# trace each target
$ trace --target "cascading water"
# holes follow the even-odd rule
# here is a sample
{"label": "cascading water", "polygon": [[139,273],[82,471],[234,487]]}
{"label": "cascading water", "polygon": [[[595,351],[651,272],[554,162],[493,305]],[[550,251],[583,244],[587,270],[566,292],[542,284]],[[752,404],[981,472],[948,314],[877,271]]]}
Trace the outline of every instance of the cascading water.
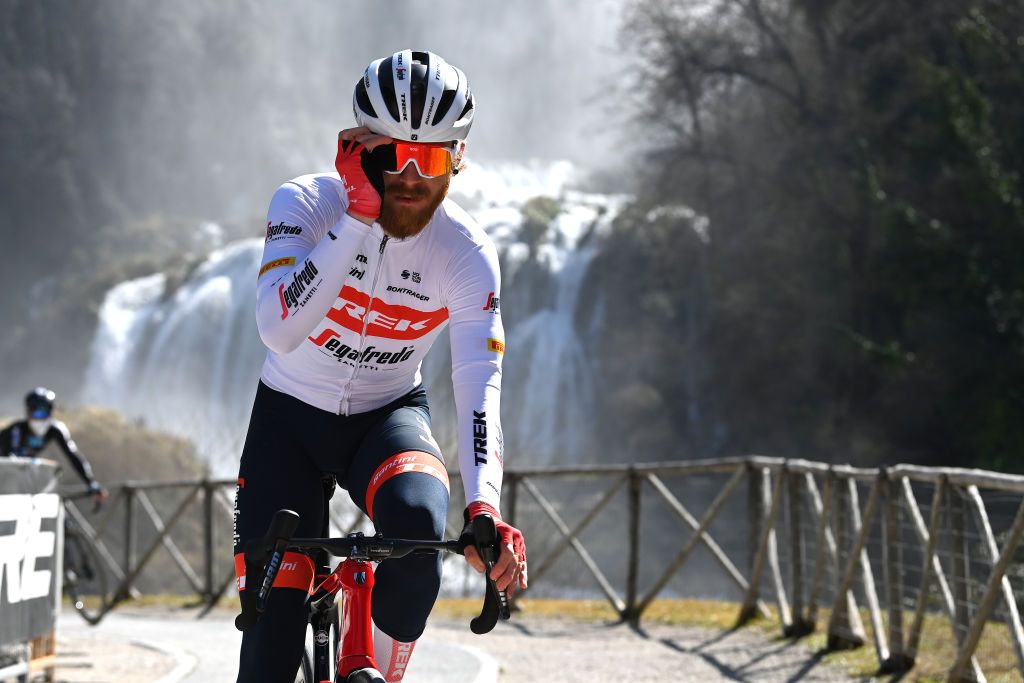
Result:
{"label": "cascading water", "polygon": [[265,351],[259,342],[254,316],[255,282],[262,251],[261,239],[242,241],[215,251],[176,289],[162,273],[122,283],[108,293],[99,313],[99,324],[85,378],[82,400],[108,406],[154,427],[192,438],[215,474],[224,475],[235,467],[256,386],[256,376]]}
{"label": "cascading water", "polygon": [[[503,271],[502,303],[507,345],[503,376],[503,421],[508,451],[518,462],[536,464],[579,458],[587,446],[584,425],[591,424],[596,371],[586,352],[586,339],[594,336],[600,316],[591,316],[586,329],[579,329],[577,309],[588,266],[596,250],[595,238],[609,223],[622,199],[566,190],[574,170],[568,163],[537,166],[471,167],[452,181],[452,194],[485,228],[498,245]],[[218,249],[176,287],[161,273],[114,286],[104,301],[85,379],[84,401],[109,406],[148,424],[192,439],[216,476],[234,475],[265,350],[259,338],[254,319],[255,283],[262,252],[262,240],[252,238]],[[453,456],[454,426],[446,336],[441,339],[424,364],[423,375],[431,395],[437,439]],[[530,246],[521,241],[522,205],[537,195],[557,198],[559,210],[550,227]]]}

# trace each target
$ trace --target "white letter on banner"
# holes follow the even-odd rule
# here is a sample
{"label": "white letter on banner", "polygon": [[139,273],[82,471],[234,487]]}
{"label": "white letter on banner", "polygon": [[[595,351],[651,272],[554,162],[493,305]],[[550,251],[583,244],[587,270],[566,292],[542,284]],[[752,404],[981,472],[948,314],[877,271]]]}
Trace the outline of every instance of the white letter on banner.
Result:
{"label": "white letter on banner", "polygon": [[14,604],[21,601],[21,577],[20,564],[26,548],[26,532],[32,507],[30,494],[9,494],[0,496],[0,526],[8,526],[4,523],[14,522],[13,532],[0,537],[0,590],[5,576],[7,584],[7,603]]}
{"label": "white letter on banner", "polygon": [[35,570],[36,560],[54,556],[56,535],[53,531],[42,531],[41,524],[43,520],[56,518],[60,502],[57,493],[41,493],[32,496],[32,513],[29,523],[22,572],[21,582],[22,600],[28,600],[43,597],[49,594],[52,574],[52,569]]}

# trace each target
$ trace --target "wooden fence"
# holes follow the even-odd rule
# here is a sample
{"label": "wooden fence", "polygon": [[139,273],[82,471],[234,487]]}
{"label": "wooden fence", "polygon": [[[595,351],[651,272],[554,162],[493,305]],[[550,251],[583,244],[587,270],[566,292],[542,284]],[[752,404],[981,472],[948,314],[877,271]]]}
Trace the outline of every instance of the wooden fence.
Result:
{"label": "wooden fence", "polygon": [[[737,625],[775,611],[787,636],[798,637],[824,627],[830,649],[872,645],[881,672],[907,672],[922,653],[922,636],[940,620],[956,654],[949,662],[949,681],[984,681],[986,672],[1024,673],[1024,634],[1012,581],[1024,580],[1017,552],[1024,529],[1024,477],[985,471],[898,465],[886,468],[862,468],[749,455],[742,458],[646,464],[517,469],[505,472],[504,516],[528,533],[531,593],[594,592],[603,596],[624,621],[639,621],[657,597],[696,597],[693,586],[705,584],[711,566],[738,604]],[[129,482],[113,487],[111,504],[95,524],[69,503],[69,511],[100,545],[115,582],[114,604],[137,593],[140,578],[158,555],[171,561],[200,600],[212,605],[234,584],[227,532],[234,480],[167,482]],[[202,542],[184,551],[172,533],[183,517],[199,513]],[[360,525],[358,515],[333,512],[335,526],[345,532]],[[1008,646],[978,650],[987,626]],[[462,515],[453,513],[449,534],[457,533]],[[682,572],[700,554],[700,572]]]}

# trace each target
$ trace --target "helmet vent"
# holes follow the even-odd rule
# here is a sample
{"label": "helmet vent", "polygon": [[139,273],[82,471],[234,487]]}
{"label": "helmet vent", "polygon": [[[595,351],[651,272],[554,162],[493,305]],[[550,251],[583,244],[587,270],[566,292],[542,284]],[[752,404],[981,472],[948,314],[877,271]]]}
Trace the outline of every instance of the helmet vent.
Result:
{"label": "helmet vent", "polygon": [[356,100],[359,108],[366,114],[374,118],[378,118],[376,112],[363,85],[362,81],[356,86]]}
{"label": "helmet vent", "polygon": [[400,121],[394,80],[393,65],[393,57],[389,57],[381,62],[377,71],[377,76],[380,90],[389,113],[394,121]]}
{"label": "helmet vent", "polygon": [[431,125],[437,125],[440,120],[446,115],[451,107],[452,103],[455,98],[457,90],[449,89],[444,91],[441,97],[434,116],[431,122]]}
{"label": "helmet vent", "polygon": [[423,114],[427,91],[428,67],[426,60],[418,61],[415,56],[422,53],[413,53],[413,62],[410,68],[411,119],[412,129],[419,129]]}

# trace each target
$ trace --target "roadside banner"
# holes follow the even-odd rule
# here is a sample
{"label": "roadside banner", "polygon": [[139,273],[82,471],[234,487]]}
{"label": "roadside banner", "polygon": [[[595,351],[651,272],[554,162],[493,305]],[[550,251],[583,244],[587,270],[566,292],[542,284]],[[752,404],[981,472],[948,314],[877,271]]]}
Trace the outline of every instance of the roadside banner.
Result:
{"label": "roadside banner", "polygon": [[55,630],[61,584],[62,508],[57,489],[57,466],[53,461],[0,457],[0,646],[24,643]]}

